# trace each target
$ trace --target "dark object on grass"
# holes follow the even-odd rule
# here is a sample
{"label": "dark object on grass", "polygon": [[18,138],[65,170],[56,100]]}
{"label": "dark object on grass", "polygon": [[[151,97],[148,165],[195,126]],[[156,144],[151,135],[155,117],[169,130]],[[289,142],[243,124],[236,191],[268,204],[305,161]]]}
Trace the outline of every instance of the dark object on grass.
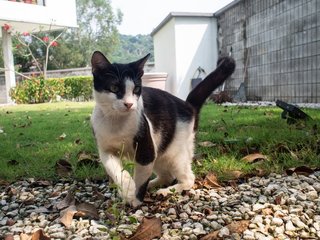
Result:
{"label": "dark object on grass", "polygon": [[289,124],[293,124],[297,122],[297,120],[306,120],[311,119],[311,117],[297,107],[293,105],[280,100],[277,100],[276,103],[277,106],[284,110],[281,115],[281,116],[283,119],[287,119],[287,123]]}
{"label": "dark object on grass", "polygon": [[226,91],[222,91],[216,94],[212,94],[210,97],[211,100],[216,103],[219,104],[227,102],[232,102],[232,99]]}

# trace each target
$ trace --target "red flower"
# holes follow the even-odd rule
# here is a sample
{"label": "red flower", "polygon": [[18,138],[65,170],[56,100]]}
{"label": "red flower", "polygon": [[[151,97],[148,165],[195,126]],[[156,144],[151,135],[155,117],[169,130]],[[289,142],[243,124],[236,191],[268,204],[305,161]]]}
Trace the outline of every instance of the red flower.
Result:
{"label": "red flower", "polygon": [[46,36],[41,39],[45,42],[48,42],[49,41],[49,37],[47,36]]}
{"label": "red flower", "polygon": [[3,27],[5,31],[7,31],[12,27],[10,25],[6,24],[4,24]]}
{"label": "red flower", "polygon": [[58,46],[58,42],[54,41],[51,43],[51,46],[55,47]]}
{"label": "red flower", "polygon": [[30,33],[28,32],[23,32],[23,34],[21,35],[26,36],[30,36]]}

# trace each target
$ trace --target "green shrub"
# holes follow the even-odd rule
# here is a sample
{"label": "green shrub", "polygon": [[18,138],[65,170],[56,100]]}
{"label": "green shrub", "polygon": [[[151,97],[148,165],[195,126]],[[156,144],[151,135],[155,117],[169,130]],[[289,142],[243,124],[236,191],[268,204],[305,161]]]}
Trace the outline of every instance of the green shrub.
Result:
{"label": "green shrub", "polygon": [[66,98],[72,100],[78,100],[82,97],[83,99],[87,101],[91,99],[92,97],[92,77],[83,76],[79,76],[77,77],[69,77],[64,79],[64,84],[66,92]]}
{"label": "green shrub", "polygon": [[45,80],[42,78],[34,78],[25,80],[20,83],[15,87],[11,89],[10,94],[11,98],[18,104],[25,103],[41,103],[46,102],[53,101],[57,100],[59,96],[64,99],[69,100],[75,101],[84,100],[90,100],[92,97],[92,77],[88,76],[74,76],[76,77],[54,78]]}

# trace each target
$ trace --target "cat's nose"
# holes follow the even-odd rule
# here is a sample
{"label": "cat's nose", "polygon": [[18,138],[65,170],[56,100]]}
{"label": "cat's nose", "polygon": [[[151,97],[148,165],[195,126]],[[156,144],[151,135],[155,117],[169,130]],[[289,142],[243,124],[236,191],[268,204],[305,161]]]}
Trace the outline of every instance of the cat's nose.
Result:
{"label": "cat's nose", "polygon": [[128,110],[129,109],[132,107],[133,103],[124,103],[124,104]]}

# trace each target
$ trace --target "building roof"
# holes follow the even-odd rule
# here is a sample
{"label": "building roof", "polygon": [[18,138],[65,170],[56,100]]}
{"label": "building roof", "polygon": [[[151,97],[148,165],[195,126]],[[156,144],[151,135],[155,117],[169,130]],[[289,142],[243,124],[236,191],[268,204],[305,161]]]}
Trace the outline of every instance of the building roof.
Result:
{"label": "building roof", "polygon": [[165,25],[173,18],[176,17],[214,17],[218,16],[243,0],[235,0],[230,3],[216,12],[214,13],[205,13],[187,12],[173,12],[169,13],[165,19],[151,32],[151,36],[153,36]]}
{"label": "building roof", "polygon": [[204,13],[186,12],[170,12],[165,19],[151,32],[151,36],[153,36],[165,25],[173,18],[176,17],[212,17],[215,15],[212,13]]}

